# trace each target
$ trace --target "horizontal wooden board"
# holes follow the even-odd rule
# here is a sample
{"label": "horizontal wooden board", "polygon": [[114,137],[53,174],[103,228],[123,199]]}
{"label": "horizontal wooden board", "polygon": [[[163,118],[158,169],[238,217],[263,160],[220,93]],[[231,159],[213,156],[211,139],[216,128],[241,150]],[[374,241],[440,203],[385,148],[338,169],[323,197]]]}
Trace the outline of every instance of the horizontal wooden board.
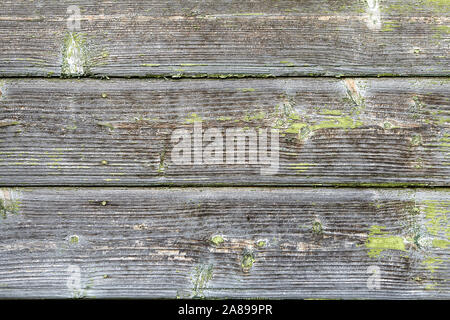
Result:
{"label": "horizontal wooden board", "polygon": [[[448,190],[351,189],[315,188],[278,189],[222,188],[179,189],[55,188],[26,188],[22,189],[1,189],[0,246],[0,297],[123,297],[182,298],[202,297],[213,298],[366,298],[419,299],[426,298],[449,299],[449,203]],[[379,278],[379,289],[373,287],[374,276]]]}
{"label": "horizontal wooden board", "polygon": [[[321,185],[344,186],[392,186],[415,185],[447,186],[449,181],[449,92],[448,79],[332,79],[299,78],[286,80],[276,79],[190,80],[28,80],[14,79],[4,80],[0,87],[0,186],[19,186],[82,185],[87,186],[222,185]],[[271,142],[270,128],[277,128],[279,136],[278,164],[261,161],[262,150],[257,150],[258,160],[250,164],[249,144],[239,140],[236,145],[228,146],[227,130],[237,128],[247,134],[254,133],[256,138],[267,137],[270,151],[276,151],[276,145]],[[211,142],[204,134],[202,144],[195,144],[193,136],[200,126],[203,132],[216,128],[223,141],[221,163],[207,163],[205,153]],[[189,162],[180,163],[176,150],[181,140],[174,139],[176,130],[185,130],[191,142]],[[226,153],[237,146],[246,148],[244,163],[229,162]],[[199,150],[205,159],[198,162],[195,157]],[[268,175],[262,170],[277,169]],[[252,139],[254,146],[263,144]]]}
{"label": "horizontal wooden board", "polygon": [[132,1],[128,0],[110,1],[80,0],[76,2],[80,10],[80,28],[73,23],[75,11],[70,11],[74,1],[39,1],[16,0],[1,2],[0,15],[0,76],[72,76],[80,75],[129,77],[156,77],[160,76],[183,77],[301,76],[314,75],[340,76],[383,75],[419,75],[449,76],[449,21],[450,9],[448,1],[424,0],[370,0],[364,1],[342,0],[272,1],[268,0],[248,1],[229,0],[179,1]]}

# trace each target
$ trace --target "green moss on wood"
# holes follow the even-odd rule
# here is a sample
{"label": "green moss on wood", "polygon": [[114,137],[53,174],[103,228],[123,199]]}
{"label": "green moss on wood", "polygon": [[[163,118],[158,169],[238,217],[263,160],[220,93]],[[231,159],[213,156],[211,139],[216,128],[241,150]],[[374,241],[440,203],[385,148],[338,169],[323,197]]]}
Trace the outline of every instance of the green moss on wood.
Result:
{"label": "green moss on wood", "polygon": [[395,250],[406,251],[404,241],[402,237],[398,236],[393,236],[384,231],[385,227],[381,226],[374,225],[369,228],[370,234],[369,232],[368,238],[365,244],[366,248],[370,249],[368,252],[369,257],[374,258],[379,256],[383,251],[388,250]]}
{"label": "green moss on wood", "polygon": [[0,199],[0,215],[2,218],[6,218],[8,216],[7,215],[11,214],[15,215],[19,213],[19,210],[20,202],[15,200],[6,200]]}
{"label": "green moss on wood", "polygon": [[220,235],[216,235],[212,237],[211,238],[210,240],[213,245],[218,246],[223,243],[224,243],[224,238]]}
{"label": "green moss on wood", "polygon": [[191,279],[192,281],[192,285],[193,297],[198,298],[204,298],[204,291],[207,287],[208,282],[212,279],[213,275],[213,267],[212,263],[207,265],[200,265],[195,267],[194,269],[194,273]]}
{"label": "green moss on wood", "polygon": [[77,235],[73,235],[69,237],[69,243],[72,244],[77,244],[79,241],[79,237]]}
{"label": "green moss on wood", "polygon": [[244,272],[248,272],[252,267],[255,261],[255,259],[252,251],[250,250],[244,250],[244,252],[241,261],[241,265],[242,269]]}

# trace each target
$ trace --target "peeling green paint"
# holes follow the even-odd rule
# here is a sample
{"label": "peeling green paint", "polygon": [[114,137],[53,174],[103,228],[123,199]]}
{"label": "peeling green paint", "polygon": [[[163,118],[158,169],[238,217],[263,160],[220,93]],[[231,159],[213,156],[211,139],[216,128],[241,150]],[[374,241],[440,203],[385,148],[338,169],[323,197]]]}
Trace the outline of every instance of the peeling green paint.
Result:
{"label": "peeling green paint", "polygon": [[450,201],[441,201],[427,200],[423,202],[423,211],[425,215],[425,226],[429,234],[436,236],[440,233],[445,231],[449,228],[449,224],[448,220],[447,215],[449,211],[448,208],[450,205]]}
{"label": "peeling green paint", "polygon": [[77,244],[79,241],[79,237],[77,235],[73,235],[69,237],[69,243],[73,244]]}
{"label": "peeling green paint", "polygon": [[382,32],[386,32],[395,31],[395,27],[396,28],[400,27],[400,24],[396,22],[384,22],[381,30]]}
{"label": "peeling green paint", "polygon": [[253,92],[256,90],[253,88],[239,88],[238,90],[242,92]]}
{"label": "peeling green paint", "polygon": [[430,257],[429,257],[422,261],[423,266],[424,265],[426,266],[424,267],[432,273],[434,273],[439,267],[439,265],[443,263],[443,260],[438,258]]}
{"label": "peeling green paint", "polygon": [[312,225],[312,230],[314,234],[319,235],[323,233],[323,227],[321,222],[319,221],[314,221]]}
{"label": "peeling green paint", "polygon": [[247,122],[258,120],[261,120],[265,119],[266,115],[264,111],[262,111],[249,115],[246,114],[242,119],[242,121]]}
{"label": "peeling green paint", "polygon": [[228,117],[223,116],[219,117],[216,119],[219,121],[231,121],[232,119],[232,117]]}
{"label": "peeling green paint", "polygon": [[298,123],[293,123],[285,130],[283,131],[286,133],[293,133],[298,134],[302,128],[308,127],[308,124],[304,123],[296,122]]}
{"label": "peeling green paint", "polygon": [[345,117],[334,118],[334,116],[332,119],[327,121],[323,121],[311,127],[313,131],[321,129],[332,128],[353,129],[357,128],[363,125],[364,124],[360,121],[356,121],[350,117],[349,116],[345,116]]}
{"label": "peeling green paint", "polygon": [[6,121],[0,121],[0,129],[1,127],[5,127],[18,125],[21,123],[18,121],[10,121],[4,120]]}
{"label": "peeling green paint", "polygon": [[450,241],[439,239],[433,239],[432,244],[433,247],[438,248],[446,249],[450,244]]}
{"label": "peeling green paint", "polygon": [[295,65],[295,64],[289,61],[280,61],[280,64],[283,64],[289,67],[294,67]]}
{"label": "peeling green paint", "polygon": [[263,239],[258,240],[256,242],[256,246],[260,248],[263,248],[267,246],[267,240]]}
{"label": "peeling green paint", "polygon": [[411,145],[413,146],[417,146],[422,145],[422,136],[420,134],[416,134],[411,137]]}

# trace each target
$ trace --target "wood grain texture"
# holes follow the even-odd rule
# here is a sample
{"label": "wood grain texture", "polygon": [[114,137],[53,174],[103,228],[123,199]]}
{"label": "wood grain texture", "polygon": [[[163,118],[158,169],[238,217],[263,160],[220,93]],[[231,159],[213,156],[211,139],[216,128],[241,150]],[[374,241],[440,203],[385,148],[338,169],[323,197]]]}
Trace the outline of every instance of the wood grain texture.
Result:
{"label": "wood grain texture", "polygon": [[[77,68],[67,70],[67,61],[74,53],[73,49],[80,50],[80,59],[72,62],[82,67],[81,75],[129,77],[156,77],[160,76],[181,77],[305,76],[310,75],[340,76],[385,75],[419,76],[424,75],[449,76],[449,34],[448,29],[450,9],[448,2],[431,0],[389,0],[381,1],[319,0],[297,1],[289,0],[271,1],[267,0],[251,1],[224,0],[186,1],[134,1],[127,0],[113,1],[76,0],[81,12],[81,27],[72,34],[67,23],[70,14],[67,9],[74,1],[48,1],[9,0],[1,2],[0,15],[0,77],[27,76],[70,76],[78,74]],[[76,35],[74,46],[69,49],[70,35]]]}
{"label": "wood grain texture", "polygon": [[[400,189],[262,188],[141,189],[93,188],[26,188],[22,189],[1,189],[2,209],[0,220],[0,297],[142,297],[163,298],[222,297],[243,298],[247,297],[278,298],[388,298],[395,299],[450,298],[449,283],[449,199],[447,190]],[[380,289],[374,290],[367,287],[370,266],[380,268]],[[70,271],[80,270],[81,282],[74,289]]]}
{"label": "wood grain texture", "polygon": [[[26,186],[75,185],[94,186],[213,185],[276,185],[389,186],[416,185],[447,186],[449,181],[449,92],[448,79],[315,79],[301,78],[297,79],[173,80],[5,80],[1,86],[0,111],[0,184],[6,186]],[[203,130],[217,128],[226,141],[226,129],[235,128],[258,133],[260,129],[275,127],[280,131],[279,169],[275,175],[261,175],[261,169],[270,166],[260,163],[250,164],[247,142],[245,164],[228,164],[225,160],[226,145],[224,140],[222,164],[194,164],[192,154],[201,148],[192,144],[191,164],[177,164],[173,151],[179,140],[171,140],[175,129],[185,129],[192,136],[195,124],[201,125]],[[203,152],[210,142],[204,138],[202,146]]]}

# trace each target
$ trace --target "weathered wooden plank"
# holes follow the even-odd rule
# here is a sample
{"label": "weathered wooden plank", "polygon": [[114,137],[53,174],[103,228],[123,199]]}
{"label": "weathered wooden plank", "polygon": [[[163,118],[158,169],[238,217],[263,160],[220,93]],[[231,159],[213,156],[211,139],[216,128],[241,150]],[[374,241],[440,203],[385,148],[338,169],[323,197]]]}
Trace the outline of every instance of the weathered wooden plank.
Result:
{"label": "weathered wooden plank", "polygon": [[[389,298],[396,299],[427,298],[450,299],[449,280],[449,203],[448,190],[325,188],[267,189],[233,188],[171,189],[27,188],[23,189],[1,189],[2,202],[0,224],[0,297],[143,297],[166,298],[203,296],[207,297],[322,298]],[[378,271],[380,288],[373,289],[373,270]]]}
{"label": "weathered wooden plank", "polygon": [[0,15],[0,76],[71,76],[75,75],[156,77],[161,76],[180,77],[184,76],[211,77],[328,75],[332,76],[387,75],[449,75],[449,33],[448,29],[450,9],[448,1],[422,0],[370,0],[364,1],[342,0],[312,0],[304,1],[282,0],[274,2],[269,0],[249,1],[228,0],[180,1],[138,1],[122,0],[113,2],[84,0],[76,1],[80,11],[80,27],[74,24],[74,11],[67,11],[74,1],[39,1],[16,0],[1,2]]}
{"label": "weathered wooden plank", "polygon": [[[0,111],[0,184],[5,186],[88,185],[94,186],[193,185],[358,185],[381,186],[422,185],[447,186],[449,181],[449,80],[435,79],[321,79],[301,78],[293,79],[175,80],[5,80],[1,86]],[[211,143],[205,132],[215,128],[224,144],[217,151],[222,163],[208,163],[207,148]],[[247,135],[254,134],[252,153],[259,157],[251,164],[249,141],[228,145],[227,130],[237,128]],[[191,144],[188,161],[181,163],[176,149],[182,140],[174,134],[183,129]],[[246,147],[242,163],[228,161],[227,151]],[[262,162],[263,151],[261,137],[268,137],[270,162]],[[194,136],[200,126],[204,132],[202,144],[195,144]],[[276,142],[274,133],[270,134],[270,128],[277,128],[280,134]],[[198,151],[203,158],[197,162]]]}

